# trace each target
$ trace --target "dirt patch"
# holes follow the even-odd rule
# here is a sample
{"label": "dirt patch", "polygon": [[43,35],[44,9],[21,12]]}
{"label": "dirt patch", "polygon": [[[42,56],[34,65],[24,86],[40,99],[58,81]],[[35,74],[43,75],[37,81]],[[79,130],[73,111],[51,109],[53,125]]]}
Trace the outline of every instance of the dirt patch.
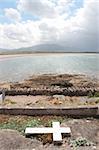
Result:
{"label": "dirt patch", "polygon": [[99,97],[91,97],[93,98],[85,97],[81,97],[75,96],[71,97],[62,95],[44,96],[46,95],[40,96],[26,96],[22,95],[24,96],[6,96],[5,100],[2,104],[1,102],[1,106],[8,107],[20,107],[18,108],[23,107],[42,107],[46,108],[50,107],[54,108],[52,107],[68,107],[72,106],[70,107],[76,106],[74,107],[79,106],[95,106],[99,105]]}

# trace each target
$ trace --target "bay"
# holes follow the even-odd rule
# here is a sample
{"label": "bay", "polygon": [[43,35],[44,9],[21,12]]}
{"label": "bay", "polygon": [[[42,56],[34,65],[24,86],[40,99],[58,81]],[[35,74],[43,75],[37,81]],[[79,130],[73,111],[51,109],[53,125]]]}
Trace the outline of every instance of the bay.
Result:
{"label": "bay", "polygon": [[42,54],[18,55],[14,56],[16,55],[10,57],[10,56],[3,57],[2,55],[0,58],[0,82],[10,82],[8,81],[14,82],[21,81],[28,78],[32,75],[51,74],[84,74],[93,77],[99,77],[99,54],[84,54],[86,53],[80,54],[73,53],[69,54],[64,53],[62,54],[57,54],[51,53],[53,54]]}

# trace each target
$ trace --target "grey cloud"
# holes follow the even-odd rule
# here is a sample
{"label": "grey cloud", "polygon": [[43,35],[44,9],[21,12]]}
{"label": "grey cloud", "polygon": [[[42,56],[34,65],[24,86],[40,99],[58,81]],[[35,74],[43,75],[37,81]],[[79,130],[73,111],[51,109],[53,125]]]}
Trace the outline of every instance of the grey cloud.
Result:
{"label": "grey cloud", "polygon": [[54,3],[49,2],[51,1],[45,0],[20,0],[17,7],[20,11],[27,11],[33,15],[35,16],[42,17],[47,17],[51,18],[56,16],[56,13],[53,5]]}

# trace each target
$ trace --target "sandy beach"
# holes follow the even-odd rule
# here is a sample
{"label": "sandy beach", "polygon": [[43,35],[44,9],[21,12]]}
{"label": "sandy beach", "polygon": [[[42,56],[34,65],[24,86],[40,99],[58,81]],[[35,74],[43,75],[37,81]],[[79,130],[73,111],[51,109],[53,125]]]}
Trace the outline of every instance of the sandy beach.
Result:
{"label": "sandy beach", "polygon": [[[66,55],[70,55],[74,54],[72,55],[76,54],[74,55],[80,54],[82,53],[68,53],[70,52],[66,53],[65,52],[61,53],[63,52],[57,53],[42,53],[38,52],[40,53],[29,53],[31,54],[25,53],[27,54],[24,53],[20,54],[22,53],[18,54],[0,54],[0,60],[3,59],[13,58],[18,57],[31,56],[35,56],[48,55],[57,55],[55,54],[61,55],[68,54]],[[96,53],[83,53],[81,54],[91,55],[96,54]],[[97,54],[98,54],[99,53],[97,53]]]}
{"label": "sandy beach", "polygon": [[18,57],[31,56],[35,56],[33,55],[37,56],[35,55],[40,55],[42,54],[37,54],[33,53],[35,54],[12,54],[8,55],[10,54],[6,55],[0,55],[0,60],[5,59],[13,58]]}
{"label": "sandy beach", "polygon": [[[30,56],[30,57],[33,56],[39,56],[50,55],[54,55],[59,54],[60,55],[64,55],[64,53],[33,53],[31,54],[10,54],[0,55],[0,61],[11,59],[22,57],[23,57],[27,56],[25,57]],[[69,53],[68,52],[68,54],[69,54]]]}
{"label": "sandy beach", "polygon": [[[31,54],[25,53],[27,54],[24,53],[22,54],[4,54],[0,55],[0,59],[3,58],[8,58],[17,57],[30,56],[36,56],[36,55],[38,56],[41,55],[39,56],[44,55],[53,55],[60,54],[58,55],[71,54],[73,53],[29,53]],[[79,53],[78,52],[78,54],[79,54]]]}

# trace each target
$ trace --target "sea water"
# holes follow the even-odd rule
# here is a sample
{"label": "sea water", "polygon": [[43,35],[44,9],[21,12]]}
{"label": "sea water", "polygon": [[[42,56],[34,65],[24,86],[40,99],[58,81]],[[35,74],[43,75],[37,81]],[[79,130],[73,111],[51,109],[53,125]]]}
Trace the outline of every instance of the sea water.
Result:
{"label": "sea water", "polygon": [[84,74],[93,77],[99,77],[99,54],[72,54],[74,53],[69,54],[63,53],[65,54],[41,54],[25,55],[17,56],[9,57],[1,59],[2,57],[0,59],[0,82],[5,82],[10,81],[12,82],[21,81],[28,78],[32,75],[49,74]]}

